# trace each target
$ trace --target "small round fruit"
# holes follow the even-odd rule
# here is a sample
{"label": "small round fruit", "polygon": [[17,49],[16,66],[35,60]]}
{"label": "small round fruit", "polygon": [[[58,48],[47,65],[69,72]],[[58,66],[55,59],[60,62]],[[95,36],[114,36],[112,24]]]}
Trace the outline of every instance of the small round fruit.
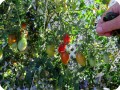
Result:
{"label": "small round fruit", "polygon": [[11,43],[10,47],[12,50],[16,50],[17,48],[17,43],[16,42],[12,44]]}
{"label": "small round fruit", "polygon": [[13,66],[17,66],[17,62],[13,62]]}
{"label": "small round fruit", "polygon": [[96,65],[96,61],[94,59],[90,59],[88,60],[91,67],[94,67]]}
{"label": "small round fruit", "polygon": [[24,51],[25,50],[27,46],[27,42],[26,38],[23,37],[18,43],[18,48],[20,51]]}
{"label": "small round fruit", "polygon": [[22,29],[26,29],[27,25],[26,23],[22,23],[21,26]]}
{"label": "small round fruit", "polygon": [[10,45],[16,42],[17,40],[16,35],[12,34],[9,34],[8,39],[8,44]]}
{"label": "small round fruit", "polygon": [[3,55],[3,53],[1,49],[0,51],[0,61],[2,59]]}
{"label": "small round fruit", "polygon": [[65,52],[61,53],[60,57],[61,55],[61,59],[62,63],[66,65],[67,63],[68,65],[69,57],[69,53]]}
{"label": "small round fruit", "polygon": [[65,52],[66,47],[67,46],[63,43],[59,45],[58,52],[60,53]]}
{"label": "small round fruit", "polygon": [[70,36],[67,34],[66,33],[63,37],[63,40],[65,44],[68,44],[70,41]]}
{"label": "small round fruit", "polygon": [[76,52],[76,60],[81,66],[85,66],[86,64],[86,60],[83,54],[78,52],[77,54]]}
{"label": "small round fruit", "polygon": [[54,56],[55,52],[55,46],[53,45],[47,45],[46,49],[46,53],[49,54],[47,55],[51,57]]}
{"label": "small round fruit", "polygon": [[107,64],[109,63],[109,57],[108,53],[104,53],[103,57],[103,61]]}

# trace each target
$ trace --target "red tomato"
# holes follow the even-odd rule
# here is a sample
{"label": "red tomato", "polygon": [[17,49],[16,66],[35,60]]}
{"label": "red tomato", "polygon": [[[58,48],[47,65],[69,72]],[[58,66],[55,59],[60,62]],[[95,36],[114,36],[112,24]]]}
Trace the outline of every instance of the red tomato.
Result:
{"label": "red tomato", "polygon": [[66,65],[67,63],[68,65],[69,57],[69,53],[65,52],[63,52],[63,54],[62,52],[60,56],[61,56],[62,63]]}
{"label": "red tomato", "polygon": [[22,29],[26,29],[27,24],[26,23],[22,23],[21,25]]}
{"label": "red tomato", "polygon": [[65,44],[68,44],[70,41],[70,36],[67,34],[66,33],[63,37],[63,40]]}
{"label": "red tomato", "polygon": [[59,45],[58,52],[60,53],[65,52],[66,45],[63,43]]}

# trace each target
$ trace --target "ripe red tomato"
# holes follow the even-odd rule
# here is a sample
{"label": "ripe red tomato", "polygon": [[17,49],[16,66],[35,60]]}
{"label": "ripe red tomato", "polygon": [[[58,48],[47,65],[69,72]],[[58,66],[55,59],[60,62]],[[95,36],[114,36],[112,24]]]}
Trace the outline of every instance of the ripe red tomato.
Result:
{"label": "ripe red tomato", "polygon": [[69,57],[69,53],[65,52],[63,52],[63,54],[62,52],[60,56],[61,56],[62,63],[66,65],[67,63],[68,65]]}
{"label": "ripe red tomato", "polygon": [[66,47],[67,46],[63,43],[59,45],[58,52],[60,53],[65,52]]}
{"label": "ripe red tomato", "polygon": [[22,23],[21,25],[22,29],[26,29],[27,24],[26,23]]}
{"label": "ripe red tomato", "polygon": [[65,44],[68,44],[70,41],[70,36],[67,34],[66,33],[63,37],[63,40]]}
{"label": "ripe red tomato", "polygon": [[9,34],[8,39],[8,44],[10,45],[16,42],[17,40],[16,35],[12,34]]}

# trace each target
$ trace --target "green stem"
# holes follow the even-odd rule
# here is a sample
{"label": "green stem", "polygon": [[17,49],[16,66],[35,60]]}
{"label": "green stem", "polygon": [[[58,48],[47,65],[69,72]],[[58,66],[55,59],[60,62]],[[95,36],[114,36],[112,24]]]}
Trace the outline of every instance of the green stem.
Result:
{"label": "green stem", "polygon": [[47,14],[48,1],[49,0],[45,0],[45,10],[44,19],[45,17],[44,22],[44,29],[46,29],[47,16],[48,12]]}

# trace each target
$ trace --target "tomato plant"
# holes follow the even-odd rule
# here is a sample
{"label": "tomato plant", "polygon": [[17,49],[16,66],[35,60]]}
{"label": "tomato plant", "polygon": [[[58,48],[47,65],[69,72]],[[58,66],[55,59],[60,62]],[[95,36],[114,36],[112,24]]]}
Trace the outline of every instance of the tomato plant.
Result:
{"label": "tomato plant", "polygon": [[120,69],[120,63],[119,59],[120,56],[119,51],[120,45],[120,40],[118,36],[112,37],[101,37],[96,34],[96,25],[98,21],[97,19],[104,13],[107,9],[108,0],[95,0],[91,2],[92,0],[35,0],[4,0],[0,6],[0,49],[3,51],[0,54],[0,85],[6,90],[40,90],[72,90],[87,89],[92,90],[94,89],[103,90],[104,86],[112,90],[116,89],[119,85],[120,81],[119,79]]}

